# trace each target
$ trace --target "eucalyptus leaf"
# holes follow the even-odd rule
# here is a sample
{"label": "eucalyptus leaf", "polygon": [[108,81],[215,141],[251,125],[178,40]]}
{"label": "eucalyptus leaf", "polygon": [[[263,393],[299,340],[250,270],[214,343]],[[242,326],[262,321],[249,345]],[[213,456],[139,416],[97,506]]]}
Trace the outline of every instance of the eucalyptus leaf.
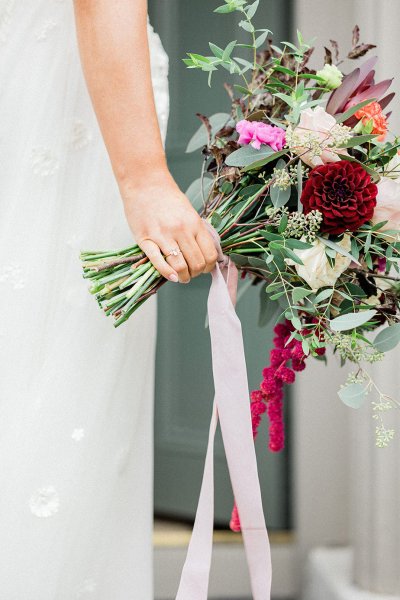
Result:
{"label": "eucalyptus leaf", "polygon": [[327,299],[331,297],[334,291],[333,289],[329,288],[330,289],[321,290],[323,291],[319,292],[315,298],[314,303],[317,304],[322,301]]}
{"label": "eucalyptus leaf", "polygon": [[378,351],[382,352],[386,352],[393,349],[399,344],[400,340],[400,323],[396,323],[381,330],[374,339],[373,344]]}
{"label": "eucalyptus leaf", "polygon": [[244,168],[245,171],[249,171],[251,170],[260,168],[264,166],[268,163],[273,161],[286,154],[287,154],[287,150],[280,150],[282,151],[274,152],[270,154],[266,156],[268,157],[260,159],[248,165]]}
{"label": "eucalyptus leaf", "polygon": [[364,401],[367,394],[367,390],[359,383],[353,383],[346,386],[339,390],[338,395],[344,404],[352,408],[357,409],[361,407]]}
{"label": "eucalyptus leaf", "polygon": [[192,183],[186,191],[185,193],[191,202],[194,208],[198,211],[203,205],[203,192],[206,199],[213,184],[213,180],[206,176],[203,180],[201,177],[192,182]]}
{"label": "eucalyptus leaf", "polygon": [[250,165],[256,161],[259,161],[272,155],[275,154],[272,148],[266,145],[261,148],[257,150],[250,145],[246,145],[233,152],[227,157],[225,163],[229,166],[240,167],[244,167]]}
{"label": "eucalyptus leaf", "polygon": [[[197,150],[203,146],[208,144],[208,133],[206,127],[202,124],[200,127],[192,137],[188,144],[186,149],[186,153],[190,153]],[[223,126],[229,122],[231,118],[228,113],[216,113],[210,117],[209,122],[210,122],[211,128],[213,134],[217,133]]]}
{"label": "eucalyptus leaf", "polygon": [[312,290],[300,287],[297,287],[292,290],[292,296],[293,302],[297,303],[298,302],[306,297],[311,294],[312,294]]}
{"label": "eucalyptus leaf", "polygon": [[369,134],[367,135],[358,135],[354,136],[340,146],[342,148],[349,148],[364,144],[365,143],[371,141],[376,138],[378,134]]}
{"label": "eucalyptus leaf", "polygon": [[270,194],[272,203],[275,208],[280,208],[286,205],[290,198],[291,194],[291,188],[290,186],[285,189],[280,188],[277,186],[272,186],[270,190]]}
{"label": "eucalyptus leaf", "polygon": [[354,262],[359,265],[360,265],[359,261],[352,254],[346,250],[340,245],[326,238],[319,236],[318,235],[318,239],[324,244],[328,247],[340,254],[351,259]]}
{"label": "eucalyptus leaf", "polygon": [[257,37],[255,41],[255,45],[257,49],[263,45],[268,37],[269,31],[265,31]]}
{"label": "eucalyptus leaf", "polygon": [[348,313],[335,318],[330,321],[330,326],[332,330],[337,331],[344,331],[356,328],[362,326],[370,320],[377,314],[377,310],[366,310],[352,313]]}
{"label": "eucalyptus leaf", "polygon": [[246,11],[247,17],[250,21],[253,18],[258,8],[260,0],[255,0],[248,8]]}

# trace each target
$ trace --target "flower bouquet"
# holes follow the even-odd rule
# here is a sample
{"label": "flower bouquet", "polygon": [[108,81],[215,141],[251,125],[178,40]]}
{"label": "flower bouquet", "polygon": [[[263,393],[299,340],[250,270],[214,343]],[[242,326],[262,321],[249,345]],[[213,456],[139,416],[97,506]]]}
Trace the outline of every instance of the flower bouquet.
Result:
{"label": "flower bouquet", "polygon": [[[214,12],[222,14],[238,11],[242,17],[239,25],[249,36],[248,43],[230,42],[224,49],[210,42],[210,56],[191,53],[183,60],[189,69],[200,69],[208,74],[209,84],[215,71],[224,68],[234,81],[225,85],[231,104],[231,111],[207,117],[199,115],[203,125],[189,143],[188,151],[202,150],[203,162],[201,177],[187,190],[202,215],[218,232],[223,252],[235,263],[244,278],[261,289],[261,323],[276,314],[274,346],[259,389],[250,394],[254,437],[264,412],[270,420],[270,450],[281,451],[284,441],[282,408],[283,386],[294,381],[296,372],[303,370],[309,356],[324,361],[327,347],[331,347],[343,363],[350,361],[356,366],[338,392],[342,402],[357,409],[368,394],[375,392],[374,410],[377,446],[387,446],[395,432],[384,424],[385,411],[399,405],[397,400],[379,391],[364,364],[377,362],[400,341],[399,305],[400,299],[400,139],[389,134],[389,113],[385,112],[394,95],[388,92],[392,80],[375,82],[376,57],[363,59],[374,46],[360,42],[359,28],[355,27],[350,51],[342,62],[335,41],[325,51],[325,64],[317,71],[308,66],[313,50],[298,31],[296,44],[289,42],[273,45],[268,29],[256,28],[253,21],[260,0],[250,4],[245,0],[226,0]],[[117,328],[166,282],[137,245],[118,251],[81,253],[85,278],[90,280],[92,292],[106,315],[112,315]],[[358,66],[344,68],[354,60]]]}

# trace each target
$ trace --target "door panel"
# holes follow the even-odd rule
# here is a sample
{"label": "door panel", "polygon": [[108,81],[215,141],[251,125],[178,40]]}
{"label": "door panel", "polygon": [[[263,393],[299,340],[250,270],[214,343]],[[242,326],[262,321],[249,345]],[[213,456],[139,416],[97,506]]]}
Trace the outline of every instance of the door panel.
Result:
{"label": "door panel", "polygon": [[[202,475],[213,395],[209,333],[205,326],[207,294],[211,277],[204,276],[187,286],[168,284],[159,292],[158,341],[156,377],[155,444],[155,509],[157,514],[190,520],[194,517]],[[187,51],[207,52],[208,41],[214,41],[222,46],[232,39],[238,39],[237,15],[224,16],[213,14],[212,10],[217,4],[194,0],[150,0],[150,16],[155,29],[159,32],[170,59],[171,112],[167,142],[167,151],[170,168],[183,190],[199,175],[202,156],[198,153],[188,155],[184,153],[187,142],[199,124],[194,115],[197,111],[207,114],[229,110],[229,103],[222,85],[227,76],[216,76],[209,90],[205,74],[186,70],[181,60]],[[288,451],[275,455],[268,452],[265,423],[257,441],[259,468],[268,525],[273,528],[288,528],[290,524],[288,501]],[[259,288],[250,288],[239,302],[238,311],[243,327],[250,388],[258,387],[262,368],[266,364],[272,336],[270,327],[260,329],[257,324]],[[232,503],[232,494],[220,437],[217,436],[215,474],[216,482],[216,523],[225,527],[229,520]],[[277,39],[287,39],[290,29],[290,2],[281,0],[261,0],[258,23],[273,30]]]}

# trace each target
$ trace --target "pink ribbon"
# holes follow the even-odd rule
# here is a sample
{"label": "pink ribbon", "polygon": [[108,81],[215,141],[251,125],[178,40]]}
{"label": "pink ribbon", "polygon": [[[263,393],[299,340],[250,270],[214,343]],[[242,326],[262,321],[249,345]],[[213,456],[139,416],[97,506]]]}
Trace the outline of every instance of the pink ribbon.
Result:
{"label": "pink ribbon", "polygon": [[208,310],[211,341],[215,393],[204,472],[196,517],[176,600],[207,600],[212,552],[214,520],[214,438],[219,417],[223,441],[234,495],[240,518],[242,532],[254,600],[270,600],[272,574],[270,548],[263,510],[252,430],[246,366],[241,325],[234,308],[238,277],[236,266],[229,258],[223,255],[217,232],[206,222],[219,250],[218,263],[212,273],[212,282],[208,299]]}

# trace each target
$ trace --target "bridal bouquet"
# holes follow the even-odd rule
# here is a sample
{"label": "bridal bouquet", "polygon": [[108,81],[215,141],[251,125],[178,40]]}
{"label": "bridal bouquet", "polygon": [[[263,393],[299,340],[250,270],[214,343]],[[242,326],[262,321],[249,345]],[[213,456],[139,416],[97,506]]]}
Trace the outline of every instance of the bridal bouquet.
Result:
{"label": "bridal bouquet", "polygon": [[[188,151],[201,150],[204,159],[200,178],[187,190],[202,215],[218,231],[223,252],[231,258],[249,283],[259,286],[261,297],[261,323],[276,314],[274,346],[259,389],[250,394],[254,437],[264,412],[270,420],[270,450],[277,451],[283,447],[284,433],[282,410],[283,385],[294,381],[295,373],[304,369],[309,356],[324,361],[326,349],[330,346],[343,363],[350,361],[355,367],[338,392],[342,402],[354,408],[360,407],[366,396],[374,392],[373,411],[377,445],[384,448],[395,434],[385,423],[385,412],[399,404],[379,390],[364,365],[378,361],[400,341],[399,305],[400,299],[400,139],[389,133],[389,113],[385,112],[394,95],[387,92],[392,80],[375,82],[376,58],[362,59],[374,46],[360,42],[359,28],[355,26],[350,52],[340,61],[338,45],[333,40],[319,71],[308,66],[314,48],[298,33],[296,44],[285,42],[274,46],[268,29],[259,29],[252,23],[260,0],[250,4],[245,0],[225,0],[215,13],[241,13],[240,27],[249,37],[248,43],[231,42],[224,48],[210,42],[210,56],[190,53],[184,61],[188,68],[206,71],[210,84],[216,70],[223,69],[233,78],[233,85],[225,84],[231,103],[231,111],[201,118],[202,126],[189,143]],[[82,253],[84,276],[91,281],[91,290],[106,315],[113,315],[115,327],[125,322],[142,303],[165,283],[137,245],[119,251]],[[355,69],[346,65],[357,62]]]}

